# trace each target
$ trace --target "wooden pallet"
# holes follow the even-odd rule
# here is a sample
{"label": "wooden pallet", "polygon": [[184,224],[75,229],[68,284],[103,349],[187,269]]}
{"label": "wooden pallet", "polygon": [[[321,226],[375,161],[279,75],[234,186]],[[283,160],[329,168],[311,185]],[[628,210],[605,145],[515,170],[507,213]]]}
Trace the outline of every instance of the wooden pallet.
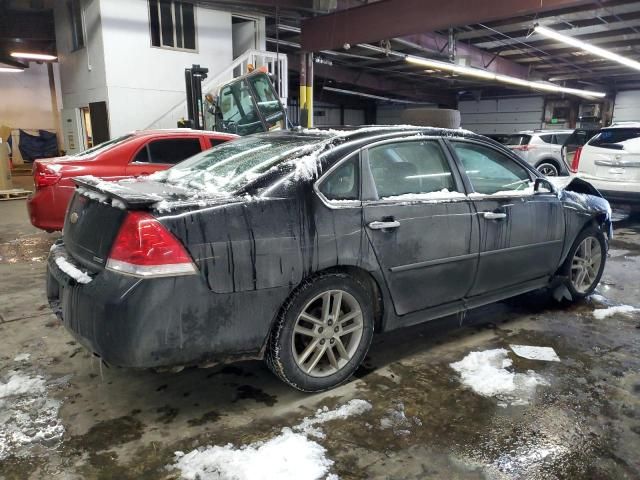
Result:
{"label": "wooden pallet", "polygon": [[9,190],[0,190],[0,201],[23,199],[28,198],[26,197],[33,192],[27,190],[21,189],[11,189]]}

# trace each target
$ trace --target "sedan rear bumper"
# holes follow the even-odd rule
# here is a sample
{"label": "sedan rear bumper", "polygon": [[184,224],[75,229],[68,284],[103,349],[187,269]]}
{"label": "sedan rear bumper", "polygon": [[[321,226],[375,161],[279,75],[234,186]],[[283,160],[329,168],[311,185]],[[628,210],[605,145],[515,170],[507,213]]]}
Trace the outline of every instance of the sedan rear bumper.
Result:
{"label": "sedan rear bumper", "polygon": [[50,186],[39,189],[27,198],[27,207],[31,223],[36,227],[47,231],[62,230],[66,210],[70,200],[75,190],[75,187],[57,186]]}
{"label": "sedan rear bumper", "polygon": [[61,256],[73,264],[73,259],[69,258],[63,245],[59,245],[49,256],[47,270],[47,296],[52,309],[79,343],[111,365],[126,367],[142,368],[205,364],[241,358],[259,358],[269,332],[274,314],[286,297],[287,292],[274,289],[226,294],[216,294],[209,289],[201,275],[143,279],[106,270],[91,275],[92,280],[85,284],[80,283],[63,271],[55,260]]}

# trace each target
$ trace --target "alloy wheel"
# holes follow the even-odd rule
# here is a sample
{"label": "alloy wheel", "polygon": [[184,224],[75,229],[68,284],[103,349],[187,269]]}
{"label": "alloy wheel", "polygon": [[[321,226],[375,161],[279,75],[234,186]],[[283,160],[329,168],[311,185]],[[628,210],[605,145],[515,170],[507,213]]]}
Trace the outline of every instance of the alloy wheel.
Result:
{"label": "alloy wheel", "polygon": [[589,236],[582,241],[576,250],[573,257],[571,267],[570,279],[574,289],[580,293],[586,293],[593,285],[599,272],[602,260],[602,251],[600,243],[596,237]]}
{"label": "alloy wheel", "polygon": [[553,165],[548,163],[544,163],[540,165],[539,165],[537,169],[541,173],[546,176],[558,176],[558,169]]}
{"label": "alloy wheel", "polygon": [[308,375],[315,377],[325,377],[341,370],[353,357],[360,343],[363,333],[363,315],[361,307],[355,297],[343,290],[328,290],[318,295],[312,299],[304,306],[295,323],[292,334],[292,346],[294,359],[299,368]]}

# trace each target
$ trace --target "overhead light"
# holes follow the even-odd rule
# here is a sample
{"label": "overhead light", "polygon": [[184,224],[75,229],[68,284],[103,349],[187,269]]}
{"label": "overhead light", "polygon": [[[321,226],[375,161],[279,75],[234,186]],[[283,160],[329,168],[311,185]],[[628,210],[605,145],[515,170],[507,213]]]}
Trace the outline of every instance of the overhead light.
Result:
{"label": "overhead light", "polygon": [[31,53],[23,52],[12,52],[10,55],[15,58],[19,58],[33,60],[49,61],[56,60],[58,57],[48,54]]}
{"label": "overhead light", "polygon": [[0,73],[20,73],[24,71],[24,70],[20,68],[6,67],[0,67]]}
{"label": "overhead light", "polygon": [[576,38],[565,35],[548,28],[537,24],[534,28],[534,32],[585,51],[608,60],[614,61],[634,69],[640,70],[640,62],[630,59],[591,44],[584,42]]}
{"label": "overhead light", "polygon": [[495,80],[495,74],[485,70],[477,69],[435,60],[417,57],[407,56],[407,61],[429,67],[453,72],[461,75],[474,76],[489,80]]}
{"label": "overhead light", "polygon": [[471,76],[491,81],[495,81],[532,89],[561,93],[565,93],[580,96],[587,98],[601,98],[606,96],[605,92],[582,90],[564,87],[552,83],[532,81],[507,75],[498,74],[482,69],[460,65],[411,55],[408,55],[404,58],[409,62],[415,64],[452,72],[460,75]]}

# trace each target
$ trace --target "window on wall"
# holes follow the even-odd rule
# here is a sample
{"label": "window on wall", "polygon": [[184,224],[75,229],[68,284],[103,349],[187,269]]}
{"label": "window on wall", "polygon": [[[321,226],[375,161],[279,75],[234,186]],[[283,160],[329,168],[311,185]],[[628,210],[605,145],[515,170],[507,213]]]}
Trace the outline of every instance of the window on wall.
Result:
{"label": "window on wall", "polygon": [[85,46],[83,26],[81,0],[67,0],[67,6],[69,14],[71,30],[71,38],[72,50],[77,50],[82,48]]}
{"label": "window on wall", "polygon": [[152,46],[167,48],[171,48],[191,50],[196,50],[195,12],[193,4],[185,2],[170,0],[149,0],[149,8],[151,39]]}

